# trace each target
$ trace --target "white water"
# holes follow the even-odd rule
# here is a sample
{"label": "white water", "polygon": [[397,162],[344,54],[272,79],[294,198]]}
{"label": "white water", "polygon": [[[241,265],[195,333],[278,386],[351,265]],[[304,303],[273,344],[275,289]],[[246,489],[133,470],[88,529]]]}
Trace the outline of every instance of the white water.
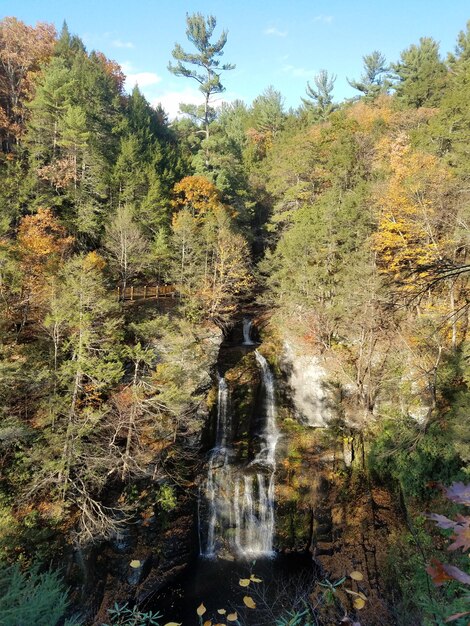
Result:
{"label": "white water", "polygon": [[208,519],[207,542],[205,551],[202,551],[201,545],[201,554],[208,557],[215,556],[216,550],[216,528],[221,524],[220,515],[221,487],[220,482],[220,478],[229,478],[226,471],[228,458],[227,443],[227,437],[230,432],[229,409],[229,396],[227,383],[223,377],[219,377],[218,392],[218,400],[216,434],[215,447],[211,450],[208,467],[208,472],[206,484],[206,496],[208,504]]}
{"label": "white water", "polygon": [[262,445],[260,450],[255,459],[255,462],[265,462],[275,469],[275,451],[280,434],[276,424],[276,409],[275,400],[274,381],[272,373],[265,358],[256,350],[255,353],[256,359],[261,368],[262,380],[265,393],[264,401],[266,413],[266,419],[264,429],[261,437]]}
{"label": "white water", "polygon": [[[265,358],[256,351],[255,355],[260,368],[262,381],[264,422],[263,429],[259,436],[261,443],[260,450],[248,467],[242,467],[235,465],[230,449],[231,426],[229,394],[225,378],[219,378],[217,420],[215,445],[210,454],[207,478],[204,489],[207,509],[206,521],[199,519],[201,555],[212,559],[221,553],[231,553],[242,557],[267,556],[273,554],[273,540],[275,524],[274,508],[275,476],[275,452],[279,434],[276,424],[276,413],[274,379]],[[206,538],[201,528],[207,529]],[[253,472],[252,466],[259,468]]]}
{"label": "white water", "polygon": [[252,341],[251,336],[252,321],[249,317],[244,317],[243,320],[243,340],[244,338],[243,345],[246,346],[251,346],[256,344]]}

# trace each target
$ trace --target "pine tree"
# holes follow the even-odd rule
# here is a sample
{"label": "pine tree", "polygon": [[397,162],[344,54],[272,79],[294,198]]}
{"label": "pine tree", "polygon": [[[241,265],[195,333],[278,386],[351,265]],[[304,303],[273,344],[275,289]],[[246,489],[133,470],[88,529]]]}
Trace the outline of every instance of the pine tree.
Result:
{"label": "pine tree", "polygon": [[[211,15],[205,17],[198,12],[192,15],[186,14],[186,21],[187,26],[186,33],[189,41],[194,45],[198,52],[194,53],[185,52],[180,44],[176,44],[171,54],[177,62],[176,64],[169,63],[168,68],[173,74],[190,78],[197,82],[204,97],[204,106],[201,118],[204,125],[206,138],[209,138],[209,127],[211,119],[211,110],[210,103],[212,95],[222,93],[225,89],[220,80],[221,72],[236,68],[233,64],[221,64],[217,57],[222,56],[224,47],[227,41],[227,32],[223,31],[216,43],[210,41],[216,26],[216,18]],[[188,64],[195,67],[188,67]],[[199,72],[197,68],[202,68]]]}
{"label": "pine tree", "polygon": [[308,81],[307,84],[306,93],[309,99],[301,98],[305,106],[313,118],[313,121],[325,121],[336,108],[333,102],[332,95],[337,76],[333,75],[329,76],[327,70],[321,70],[314,78],[314,83],[315,87],[312,87]]}
{"label": "pine tree", "polygon": [[394,87],[398,100],[408,107],[434,107],[438,105],[441,99],[447,73],[445,65],[440,58],[438,43],[431,38],[421,38],[419,45],[413,45],[402,52],[400,61],[391,66],[396,75],[396,80]]}
{"label": "pine tree", "polygon": [[370,54],[363,57],[364,67],[364,72],[361,76],[359,81],[347,79],[350,85],[361,92],[367,100],[374,100],[382,93],[386,93],[390,86],[390,82],[387,79],[388,73],[390,69],[386,61],[385,56],[378,51],[375,51]]}

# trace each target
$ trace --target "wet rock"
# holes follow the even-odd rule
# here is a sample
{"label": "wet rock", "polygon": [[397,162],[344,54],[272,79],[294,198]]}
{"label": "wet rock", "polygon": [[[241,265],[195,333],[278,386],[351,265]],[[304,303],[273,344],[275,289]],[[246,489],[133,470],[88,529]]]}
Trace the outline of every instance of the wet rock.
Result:
{"label": "wet rock", "polygon": [[112,550],[120,554],[127,554],[131,552],[134,544],[134,539],[130,529],[128,527],[124,527],[122,530],[117,533],[114,538],[110,540],[110,543]]}
{"label": "wet rock", "polygon": [[129,569],[127,577],[127,581],[129,585],[135,586],[140,584],[146,579],[149,574],[152,567],[153,561],[153,554],[148,554],[144,560],[135,560],[131,561],[129,565]]}

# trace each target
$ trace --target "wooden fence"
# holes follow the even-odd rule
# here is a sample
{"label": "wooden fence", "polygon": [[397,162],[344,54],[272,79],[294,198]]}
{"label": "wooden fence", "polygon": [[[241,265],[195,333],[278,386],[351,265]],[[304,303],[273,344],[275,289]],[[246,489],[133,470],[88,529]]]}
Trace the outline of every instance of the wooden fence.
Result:
{"label": "wooden fence", "polygon": [[131,286],[127,287],[123,290],[121,287],[117,287],[117,299],[123,301],[132,301],[152,299],[167,298],[177,297],[178,293],[175,285],[146,285],[144,286]]}

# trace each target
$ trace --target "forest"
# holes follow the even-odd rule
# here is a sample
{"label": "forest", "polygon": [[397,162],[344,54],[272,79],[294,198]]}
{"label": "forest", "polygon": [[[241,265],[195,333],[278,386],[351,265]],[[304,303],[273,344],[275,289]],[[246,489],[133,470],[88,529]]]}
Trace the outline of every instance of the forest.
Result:
{"label": "forest", "polygon": [[[341,103],[334,100],[335,76],[325,69],[307,84],[299,108],[286,110],[282,94],[270,85],[250,104],[238,101],[214,107],[214,96],[223,92],[234,65],[219,62],[227,39],[213,16],[187,15],[187,39],[166,52],[171,73],[200,87],[201,106],[182,104],[182,116],[172,121],[162,107],[153,108],[137,87],[126,94],[122,67],[98,51],[89,51],[65,23],[59,33],[51,24],[28,25],[12,16],[0,20],[0,626],[235,624],[283,626],[468,625],[470,618],[470,345],[469,341],[470,115],[470,21],[457,36],[454,50],[441,52],[433,38],[423,37],[390,63],[379,50],[363,57],[363,75],[348,80],[358,95]],[[163,592],[195,558],[206,562],[200,567],[245,567],[217,615],[208,595],[182,601],[193,617],[173,611]],[[286,582],[279,607],[274,609],[260,588],[293,555],[307,561],[316,574],[293,592]],[[236,517],[223,530],[221,492],[230,482]],[[242,557],[222,558],[234,535]],[[267,421],[258,434],[251,416],[259,409]],[[208,539],[203,550],[200,537],[206,523]]]}

